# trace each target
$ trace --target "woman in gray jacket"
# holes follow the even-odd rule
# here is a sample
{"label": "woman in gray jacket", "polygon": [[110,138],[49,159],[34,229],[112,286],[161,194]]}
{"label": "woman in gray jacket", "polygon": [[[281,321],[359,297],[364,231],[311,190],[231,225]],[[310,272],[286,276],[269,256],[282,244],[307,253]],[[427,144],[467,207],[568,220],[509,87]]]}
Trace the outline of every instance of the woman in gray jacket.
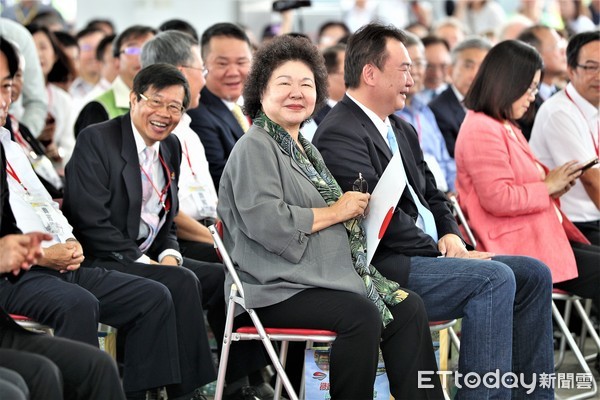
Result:
{"label": "woman in gray jacket", "polygon": [[360,221],[365,212],[370,194],[358,192],[343,193],[325,166],[319,152],[300,134],[300,127],[326,99],[326,72],[319,51],[306,39],[282,35],[257,51],[244,91],[245,109],[254,124],[235,146],[229,158],[220,183],[218,213],[224,224],[224,239],[243,283],[248,307],[254,308],[266,326],[327,329],[338,333],[331,350],[330,391],[331,399],[372,399],[379,347],[382,351],[390,383],[391,394],[397,399],[426,399],[443,398],[438,378],[426,382],[427,389],[419,387],[419,371],[437,371],[424,305],[417,295],[382,277],[373,266],[366,263],[366,241]]}

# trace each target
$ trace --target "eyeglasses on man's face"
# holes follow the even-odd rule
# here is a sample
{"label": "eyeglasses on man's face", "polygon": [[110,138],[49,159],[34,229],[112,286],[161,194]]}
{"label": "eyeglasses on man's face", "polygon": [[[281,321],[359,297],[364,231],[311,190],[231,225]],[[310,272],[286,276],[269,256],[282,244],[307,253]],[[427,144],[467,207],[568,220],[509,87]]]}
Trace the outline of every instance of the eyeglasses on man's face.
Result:
{"label": "eyeglasses on man's face", "polygon": [[535,84],[531,86],[527,89],[527,94],[534,97],[539,93],[539,88],[537,84]]}
{"label": "eyeglasses on man's face", "polygon": [[208,73],[208,69],[206,67],[202,67],[202,68],[185,65],[181,65],[182,68],[193,69],[193,70],[197,70],[201,71],[203,76],[206,77]]}
{"label": "eyeglasses on man's face", "polygon": [[182,105],[176,102],[166,103],[159,99],[155,97],[148,97],[141,93],[139,95],[146,103],[151,109],[157,110],[161,109],[166,108],[170,115],[177,117],[183,115],[184,109]]}
{"label": "eyeglasses on man's face", "polygon": [[576,67],[580,68],[587,74],[597,74],[600,70],[600,64],[596,63],[588,63],[586,64],[576,64]]}
{"label": "eyeglasses on man's face", "polygon": [[140,55],[141,53],[141,48],[139,47],[126,47],[120,51],[120,54],[131,55]]}

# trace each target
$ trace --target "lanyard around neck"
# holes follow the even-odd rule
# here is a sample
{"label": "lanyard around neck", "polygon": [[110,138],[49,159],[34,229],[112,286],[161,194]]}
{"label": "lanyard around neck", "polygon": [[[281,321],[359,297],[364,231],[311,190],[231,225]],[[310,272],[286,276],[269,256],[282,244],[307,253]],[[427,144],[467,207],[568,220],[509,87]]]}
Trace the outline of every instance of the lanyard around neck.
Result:
{"label": "lanyard around neck", "polygon": [[[568,92],[566,87],[565,89],[565,93],[568,99],[573,103],[580,113],[584,119],[584,120],[588,126],[589,133],[594,147],[595,153],[596,155],[600,157],[600,144],[599,146],[600,137],[597,137],[594,140],[594,135],[592,130],[587,123],[587,119],[585,115],[578,105],[575,102]],[[600,118],[598,121],[598,135],[600,136]]]}
{"label": "lanyard around neck", "polygon": [[144,174],[151,185],[154,191],[159,198],[159,202],[165,211],[169,212],[170,205],[166,204],[163,200],[171,184],[170,174],[171,175],[170,170],[159,152],[158,156],[161,163],[166,173],[167,178],[167,182],[161,191],[159,191],[148,173],[140,163],[139,165],[141,170]]}

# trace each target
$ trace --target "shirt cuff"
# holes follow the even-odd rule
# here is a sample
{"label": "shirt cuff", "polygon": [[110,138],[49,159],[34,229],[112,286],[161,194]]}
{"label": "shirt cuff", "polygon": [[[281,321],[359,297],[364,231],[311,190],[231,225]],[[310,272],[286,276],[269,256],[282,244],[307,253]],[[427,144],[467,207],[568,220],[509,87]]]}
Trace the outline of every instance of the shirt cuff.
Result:
{"label": "shirt cuff", "polygon": [[183,259],[183,257],[180,252],[174,249],[166,249],[159,254],[158,258],[158,262],[161,263],[164,257],[168,256],[169,255],[175,256],[181,259]]}
{"label": "shirt cuff", "polygon": [[143,254],[134,262],[140,263],[149,264],[150,264],[150,259],[147,255]]}

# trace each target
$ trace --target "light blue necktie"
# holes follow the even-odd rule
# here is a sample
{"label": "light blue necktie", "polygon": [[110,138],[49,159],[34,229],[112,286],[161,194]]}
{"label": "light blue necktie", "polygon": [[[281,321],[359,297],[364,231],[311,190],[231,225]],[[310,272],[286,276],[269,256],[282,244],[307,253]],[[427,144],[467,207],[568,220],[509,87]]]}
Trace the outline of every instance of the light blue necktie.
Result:
{"label": "light blue necktie", "polygon": [[[402,172],[404,175],[405,181],[414,202],[417,208],[419,215],[416,222],[416,225],[433,238],[434,241],[438,242],[438,235],[434,217],[430,210],[423,205],[419,199],[416,193],[410,184],[403,167]],[[399,149],[395,135],[391,126],[387,126],[387,138],[388,144],[393,154],[399,151]]]}

